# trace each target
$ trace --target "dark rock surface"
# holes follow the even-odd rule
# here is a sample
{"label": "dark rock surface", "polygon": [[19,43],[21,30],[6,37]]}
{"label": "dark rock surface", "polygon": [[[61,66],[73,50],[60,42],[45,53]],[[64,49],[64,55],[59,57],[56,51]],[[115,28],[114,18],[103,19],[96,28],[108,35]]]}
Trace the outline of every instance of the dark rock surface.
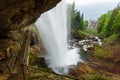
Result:
{"label": "dark rock surface", "polygon": [[[21,54],[23,53],[21,51],[22,45],[24,43],[24,39],[23,39],[25,35],[23,34],[27,31],[26,28],[30,28],[28,26],[35,22],[40,16],[40,15],[46,11],[51,9],[57,5],[57,3],[61,1],[62,0],[0,0],[0,66],[0,72],[5,72],[9,70],[5,64],[6,62],[12,70],[14,66],[14,63],[16,63],[16,57]],[[26,45],[29,46],[31,45]]]}
{"label": "dark rock surface", "polygon": [[42,13],[56,6],[56,4],[60,1],[62,0],[0,0],[0,32],[3,31],[14,30],[18,29],[22,27],[24,27],[33,23],[37,20]]}

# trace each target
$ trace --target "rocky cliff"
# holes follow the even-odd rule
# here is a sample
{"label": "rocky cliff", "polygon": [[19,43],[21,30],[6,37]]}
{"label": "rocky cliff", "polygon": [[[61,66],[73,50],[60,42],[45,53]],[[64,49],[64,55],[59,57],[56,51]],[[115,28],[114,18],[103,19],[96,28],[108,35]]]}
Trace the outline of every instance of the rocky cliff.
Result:
{"label": "rocky cliff", "polygon": [[60,0],[0,0],[0,29],[1,27],[0,31],[11,30],[15,30],[27,25],[28,25],[36,21],[42,13],[54,7]]}
{"label": "rocky cliff", "polygon": [[[25,31],[26,32],[25,26],[26,27],[31,24],[35,22],[40,16],[40,15],[46,11],[51,9],[56,6],[57,3],[61,1],[62,0],[0,0],[0,65],[4,65],[2,66],[0,66],[0,71],[2,71],[6,70],[5,67],[7,67],[6,62],[10,67],[12,63],[10,63],[12,58],[14,59],[13,61],[15,62],[14,54],[15,55],[18,55],[18,52],[20,55],[21,48],[24,41],[23,42],[24,38],[23,40],[24,36]],[[14,66],[13,64],[12,66]]]}

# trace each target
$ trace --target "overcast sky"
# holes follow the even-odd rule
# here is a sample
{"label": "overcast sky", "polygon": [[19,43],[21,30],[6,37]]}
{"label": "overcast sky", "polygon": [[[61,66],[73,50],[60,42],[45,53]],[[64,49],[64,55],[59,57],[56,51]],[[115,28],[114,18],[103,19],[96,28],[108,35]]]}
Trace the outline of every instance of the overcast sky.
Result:
{"label": "overcast sky", "polygon": [[[114,9],[120,1],[120,0],[75,0],[75,8],[78,10],[80,10],[80,12],[84,13],[84,15],[85,19],[89,20],[92,19],[93,20],[94,19],[95,20],[101,15],[104,13],[105,13],[110,10]],[[72,3],[74,0],[66,0],[68,4],[69,3]]]}

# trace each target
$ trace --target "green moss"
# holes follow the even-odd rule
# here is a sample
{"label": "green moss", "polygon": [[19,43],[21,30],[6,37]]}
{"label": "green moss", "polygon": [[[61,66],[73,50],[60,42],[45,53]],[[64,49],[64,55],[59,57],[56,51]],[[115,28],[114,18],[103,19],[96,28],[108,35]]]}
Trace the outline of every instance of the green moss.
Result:
{"label": "green moss", "polygon": [[93,73],[95,74],[82,74],[81,77],[85,79],[83,80],[110,80],[104,75],[100,75],[102,74]]}
{"label": "green moss", "polygon": [[96,46],[94,52],[93,52],[95,56],[102,57],[106,55],[106,53],[104,49],[102,47]]}
{"label": "green moss", "polygon": [[108,45],[115,44],[117,41],[116,42],[118,35],[114,34],[113,35],[109,37],[104,39],[103,43],[105,44],[103,45]]}
{"label": "green moss", "polygon": [[30,54],[29,57],[29,63],[30,65],[34,65],[38,58],[37,57],[37,56]]}
{"label": "green moss", "polygon": [[104,75],[94,75],[93,77],[88,80],[108,80],[108,78]]}
{"label": "green moss", "polygon": [[49,73],[41,71],[36,70],[32,70],[34,71],[30,71],[33,72],[26,78],[29,80],[74,80],[72,79],[61,76]]}

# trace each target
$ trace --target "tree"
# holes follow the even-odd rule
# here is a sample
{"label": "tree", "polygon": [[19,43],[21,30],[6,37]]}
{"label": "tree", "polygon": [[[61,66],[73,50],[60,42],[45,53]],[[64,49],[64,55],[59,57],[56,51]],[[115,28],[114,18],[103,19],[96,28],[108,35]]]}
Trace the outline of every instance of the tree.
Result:
{"label": "tree", "polygon": [[106,33],[107,31],[107,36],[111,36],[113,34],[119,34],[120,30],[120,5],[116,5],[118,6],[113,10],[109,23],[108,21],[107,29]]}
{"label": "tree", "polygon": [[98,18],[97,30],[97,34],[99,34],[99,36],[104,37],[107,35],[107,29],[108,23],[110,20],[112,13],[112,11],[109,11],[105,14],[101,15],[99,19]]}
{"label": "tree", "polygon": [[[77,11],[74,9],[75,3],[74,3],[71,8],[71,12],[70,17],[71,15],[71,25],[72,29],[77,30],[83,30],[84,31],[86,27],[87,23],[88,22],[84,21],[84,14],[82,14],[78,11]],[[86,23],[85,24],[85,22],[86,22]]]}
{"label": "tree", "polygon": [[101,36],[105,36],[106,34],[106,29],[108,22],[110,18],[111,17],[107,14],[109,13],[105,14],[104,14],[99,18],[97,26],[97,33]]}
{"label": "tree", "polygon": [[105,14],[104,14],[98,19],[97,32],[100,36],[107,37],[108,37],[114,34],[120,34],[119,31],[120,33],[120,5],[117,5],[117,6],[114,10],[110,11]]}

